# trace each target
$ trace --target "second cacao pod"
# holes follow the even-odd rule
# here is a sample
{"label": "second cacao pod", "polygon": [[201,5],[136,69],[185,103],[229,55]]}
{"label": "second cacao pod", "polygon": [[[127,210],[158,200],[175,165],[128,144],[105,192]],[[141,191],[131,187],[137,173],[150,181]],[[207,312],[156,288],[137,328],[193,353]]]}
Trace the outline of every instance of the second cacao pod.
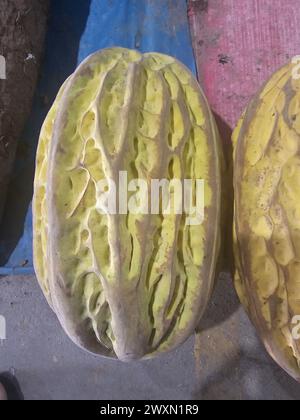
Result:
{"label": "second cacao pod", "polygon": [[291,63],[274,74],[253,100],[247,109],[234,134],[234,173],[235,211],[234,224],[236,271],[235,282],[238,293],[271,356],[295,379],[300,379],[300,250],[300,79],[297,74],[295,64]]}

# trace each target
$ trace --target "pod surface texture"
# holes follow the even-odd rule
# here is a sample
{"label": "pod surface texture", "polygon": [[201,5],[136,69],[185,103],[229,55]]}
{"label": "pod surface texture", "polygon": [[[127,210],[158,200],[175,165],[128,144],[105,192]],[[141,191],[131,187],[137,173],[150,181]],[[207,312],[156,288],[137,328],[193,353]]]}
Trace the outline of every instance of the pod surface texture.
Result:
{"label": "pod surface texture", "polygon": [[235,283],[240,298],[259,333],[268,351],[278,364],[297,380],[300,380],[300,342],[298,338],[300,315],[300,136],[300,81],[296,74],[295,64],[290,63],[274,74],[250,104],[233,135],[234,149],[234,176],[235,208],[234,227],[236,268]]}
{"label": "pod surface texture", "polygon": [[[41,132],[37,156],[33,209],[34,215],[34,255],[36,274],[47,300],[57,315],[65,331],[76,344],[93,353],[126,361],[135,359],[148,358],[177,347],[192,333],[205,309],[212,291],[220,245],[221,157],[219,138],[213,117],[197,81],[187,68],[172,57],[155,53],[141,54],[132,50],[113,48],[100,51],[87,58],[62,87],[46,119]],[[198,225],[188,225],[186,214],[102,214],[99,201],[99,182],[111,179],[117,182],[120,171],[127,172],[128,180],[143,179],[149,184],[152,179],[203,179],[205,200],[204,221]]]}

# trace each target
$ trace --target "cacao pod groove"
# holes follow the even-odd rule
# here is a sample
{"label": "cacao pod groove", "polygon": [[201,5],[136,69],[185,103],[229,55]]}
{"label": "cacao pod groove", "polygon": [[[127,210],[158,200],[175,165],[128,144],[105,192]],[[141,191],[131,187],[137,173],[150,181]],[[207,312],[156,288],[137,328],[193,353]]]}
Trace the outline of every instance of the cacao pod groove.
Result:
{"label": "cacao pod groove", "polygon": [[[141,54],[132,50],[113,48],[100,51],[87,58],[62,87],[42,127],[37,156],[33,209],[34,217],[34,257],[37,276],[46,298],[58,317],[65,331],[76,344],[93,353],[126,361],[151,357],[176,347],[192,333],[205,309],[213,287],[220,245],[221,165],[222,157],[218,135],[214,120],[205,98],[195,78],[183,65],[173,58],[157,53]],[[128,171],[128,181],[137,178],[146,179],[205,179],[205,220],[200,226],[186,225],[186,215],[101,214],[98,210],[98,183],[104,179],[117,179],[119,171]]]}
{"label": "cacao pod groove", "polygon": [[294,66],[290,63],[275,74],[251,102],[234,133],[234,174],[235,208],[234,225],[236,271],[235,280],[236,288],[243,304],[262,338],[267,349],[273,358],[295,379],[300,380],[300,341],[293,335],[294,317],[300,315],[300,155],[299,151],[300,139],[300,81],[293,77]]}

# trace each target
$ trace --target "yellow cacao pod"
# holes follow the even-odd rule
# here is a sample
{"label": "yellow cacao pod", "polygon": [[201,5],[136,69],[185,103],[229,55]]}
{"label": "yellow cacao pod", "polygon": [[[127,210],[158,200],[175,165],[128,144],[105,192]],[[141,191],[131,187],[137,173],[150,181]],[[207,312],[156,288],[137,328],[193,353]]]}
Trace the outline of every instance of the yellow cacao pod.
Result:
{"label": "yellow cacao pod", "polygon": [[[98,52],[88,58],[64,84],[42,128],[37,155],[34,200],[34,255],[36,274],[46,297],[67,333],[76,344],[93,353],[125,360],[148,358],[174,348],[184,341],[193,331],[205,309],[212,290],[220,244],[221,158],[219,139],[214,120],[205,98],[196,80],[187,68],[172,57],[156,53],[142,54],[132,50],[113,48]],[[142,178],[148,185],[152,179],[182,180],[187,179],[204,179],[204,219],[202,224],[188,224],[185,213],[135,214],[131,212],[103,212],[99,198],[99,186],[103,180],[114,180],[117,184],[120,172],[126,173],[129,181]]]}
{"label": "yellow cacao pod", "polygon": [[233,135],[234,149],[234,175],[235,207],[234,226],[236,271],[235,280],[238,293],[271,356],[294,378],[300,379],[300,265],[300,82],[295,65],[290,63],[273,75],[252,101],[238,125]]}

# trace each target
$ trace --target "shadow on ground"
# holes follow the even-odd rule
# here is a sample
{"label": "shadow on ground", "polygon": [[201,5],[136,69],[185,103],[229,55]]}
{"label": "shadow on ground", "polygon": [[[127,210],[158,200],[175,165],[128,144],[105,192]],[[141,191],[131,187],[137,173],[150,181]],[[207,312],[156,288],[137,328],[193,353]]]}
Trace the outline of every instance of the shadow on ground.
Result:
{"label": "shadow on ground", "polygon": [[222,212],[223,216],[222,225],[222,231],[223,233],[220,259],[218,268],[221,273],[216,280],[215,290],[206,313],[199,326],[199,331],[207,330],[222,323],[232,316],[236,312],[240,305],[239,300],[234,289],[232,278],[233,269],[234,265],[233,260],[233,203],[233,151],[231,138],[233,132],[226,122],[224,122],[220,116],[214,114],[220,135],[224,159],[222,174]]}
{"label": "shadow on ground", "polygon": [[[225,363],[217,370],[212,372],[203,383],[200,389],[194,393],[193,398],[197,400],[296,400],[300,400],[300,385],[286,373],[258,346],[257,353],[249,354],[243,351],[237,352]],[[262,358],[258,353],[262,353]]]}

